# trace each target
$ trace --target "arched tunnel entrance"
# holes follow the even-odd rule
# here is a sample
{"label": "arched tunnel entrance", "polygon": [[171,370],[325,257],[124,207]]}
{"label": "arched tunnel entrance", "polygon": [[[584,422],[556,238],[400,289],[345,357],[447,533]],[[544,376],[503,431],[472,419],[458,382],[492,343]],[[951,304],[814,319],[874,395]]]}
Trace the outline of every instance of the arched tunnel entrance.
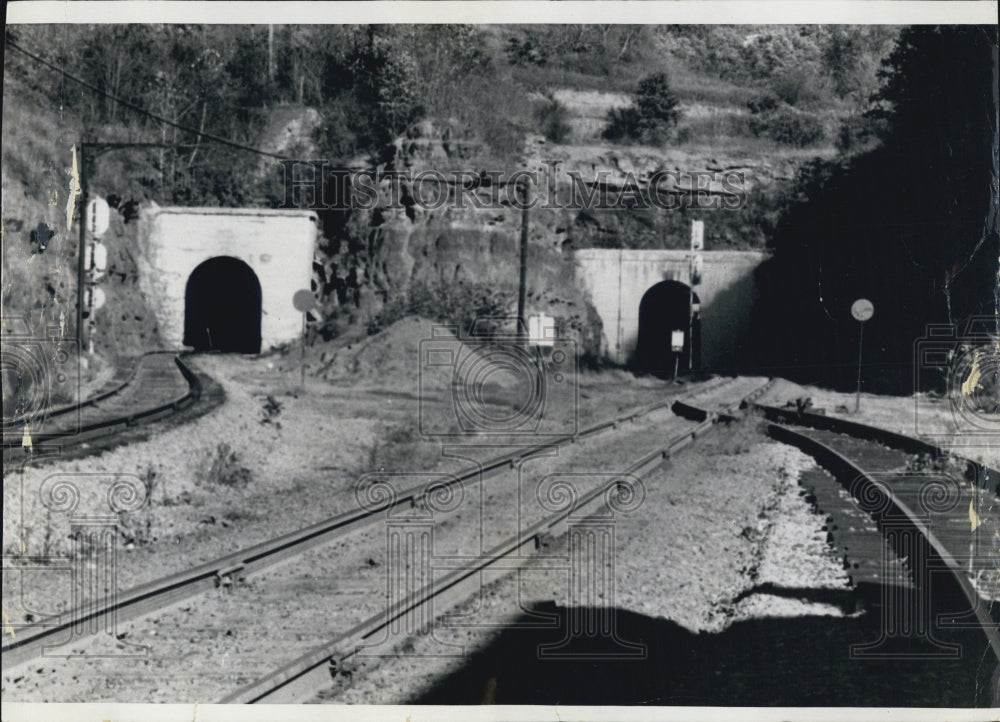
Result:
{"label": "arched tunnel entrance", "polygon": [[262,295],[260,283],[255,273],[245,262],[231,257],[221,256],[207,260],[195,268],[187,282],[185,296],[184,344],[198,351],[211,350],[245,353],[259,353],[261,346],[261,325]]}
{"label": "arched tunnel entrance", "polygon": [[[639,312],[638,336],[634,362],[637,368],[660,376],[671,377],[674,373],[681,374],[700,367],[701,355],[701,334],[698,296],[686,284],[676,281],[662,281],[649,288],[640,301]],[[682,334],[677,340],[682,340],[682,351],[675,351],[675,332]],[[690,317],[692,301],[696,310],[692,321]]]}

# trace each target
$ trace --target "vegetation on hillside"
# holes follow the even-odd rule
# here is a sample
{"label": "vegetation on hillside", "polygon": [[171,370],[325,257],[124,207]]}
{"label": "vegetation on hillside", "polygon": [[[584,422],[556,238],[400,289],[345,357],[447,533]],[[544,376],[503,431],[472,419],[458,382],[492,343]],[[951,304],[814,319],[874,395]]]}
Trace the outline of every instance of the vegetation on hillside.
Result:
{"label": "vegetation on hillside", "polygon": [[[366,155],[377,160],[390,142],[419,119],[430,118],[449,126],[456,137],[481,139],[486,154],[508,162],[520,153],[524,132],[535,131],[566,139],[553,113],[533,112],[532,94],[556,87],[597,88],[623,93],[636,88],[636,78],[671,77],[670,88],[656,91],[677,100],[660,109],[668,126],[684,120],[675,103],[704,103],[738,109],[756,93],[772,93],[785,105],[817,117],[834,108],[840,113],[860,106],[875,87],[878,62],[891,45],[894,29],[881,27],[573,26],[270,26],[105,25],[99,26],[20,26],[7,30],[8,39],[93,85],[95,92],[14,51],[5,53],[5,76],[20,86],[38,88],[85,137],[104,140],[139,139],[192,147],[124,153],[130,167],[128,194],[160,201],[233,205],[268,201],[269,186],[252,187],[260,159],[220,146],[129,109],[113,96],[142,107],[173,123],[257,146],[275,107],[305,106],[317,109],[324,121],[314,145],[321,157],[338,161]],[[698,130],[689,124],[685,142],[697,141]],[[760,134],[745,125],[746,135]]]}
{"label": "vegetation on hillside", "polygon": [[[963,239],[981,227],[979,160],[960,175],[956,161],[943,155],[951,132],[981,133],[981,109],[958,104],[971,128],[948,125],[964,116],[940,108],[942,94],[971,93],[971,86],[942,77],[953,53],[979,77],[989,62],[951,45],[932,50],[934,61],[918,62],[914,48],[931,41],[908,29],[883,75],[878,71],[899,37],[899,28],[876,26],[589,26],[186,26],[182,25],[20,26],[7,30],[4,150],[5,230],[23,229],[7,243],[24,243],[24,253],[5,252],[5,277],[38,247],[29,233],[41,219],[54,229],[65,202],[68,148],[76,139],[164,143],[168,147],[107,152],[92,167],[91,190],[108,196],[129,220],[137,202],[189,205],[279,205],[284,197],[277,159],[208,141],[206,133],[282,156],[325,159],[336,165],[371,167],[404,162],[397,139],[419,140],[427,128],[466,153],[433,161],[509,171],[524,164],[525,139],[535,132],[557,145],[599,145],[606,123],[583,129],[555,91],[601,91],[627,104],[611,114],[618,144],[648,144],[635,153],[682,150],[700,159],[749,158],[794,169],[814,154],[841,158],[810,163],[784,196],[776,185],[752,190],[740,213],[714,214],[708,236],[709,248],[773,247],[773,285],[812,297],[821,275],[825,303],[863,283],[845,280],[850,253],[899,261],[898,249],[882,251],[885,234],[909,253],[932,282],[913,287],[935,301],[912,319],[938,318],[944,297],[953,302],[971,287],[944,278],[940,267],[968,257],[966,245],[936,246],[929,231],[872,231],[911,217],[933,227],[937,184],[901,181],[897,168],[912,175],[955,173],[945,190],[949,219],[964,218]],[[378,242],[379,213],[325,213],[321,252],[331,269],[319,288],[334,304],[352,308],[343,317],[375,327],[397,314],[426,306],[433,284],[358,315],[366,284],[373,287],[372,245]],[[564,222],[568,246],[661,247],[685,239],[696,208],[673,213],[640,209],[582,212]],[[32,271],[36,289],[48,282],[55,292],[25,301],[30,290],[5,282],[4,308],[31,307],[48,321],[72,305],[72,282],[52,269],[72,266],[76,246],[58,233]],[[439,317],[465,317],[479,288],[441,304]],[[320,120],[316,126],[284,141],[287,119],[302,119],[307,109]],[[812,324],[817,308],[807,303],[793,310],[801,323]],[[55,70],[11,48],[12,42],[45,59]],[[919,89],[900,80],[916,73],[929,78]],[[781,294],[771,293],[764,301],[782,308]],[[974,146],[957,141],[959,153],[973,153]],[[58,68],[86,82],[90,89],[61,74]],[[885,81],[874,110],[869,102]],[[873,262],[872,278],[885,270]]]}
{"label": "vegetation on hillside", "polygon": [[678,107],[679,101],[671,87],[666,73],[660,72],[645,76],[639,81],[631,96],[631,104],[622,108],[611,108],[608,118],[608,126],[602,134],[604,138],[614,141],[628,140],[653,144],[659,144],[666,141],[679,120],[681,113]]}
{"label": "vegetation on hillside", "polygon": [[[774,372],[810,381],[851,387],[855,382],[859,328],[849,313],[852,302],[861,296],[874,302],[875,312],[864,333],[867,388],[905,392],[912,391],[921,357],[916,353],[930,323],[955,324],[958,339],[968,319],[979,313],[992,318],[995,306],[998,234],[995,189],[997,115],[995,77],[996,27],[922,27],[905,28],[880,74],[883,83],[866,114],[853,127],[854,136],[875,140],[829,161],[818,161],[803,167],[771,237],[774,258],[760,271],[759,344],[768,363],[781,364]],[[920,381],[940,381],[942,369],[921,368]]]}

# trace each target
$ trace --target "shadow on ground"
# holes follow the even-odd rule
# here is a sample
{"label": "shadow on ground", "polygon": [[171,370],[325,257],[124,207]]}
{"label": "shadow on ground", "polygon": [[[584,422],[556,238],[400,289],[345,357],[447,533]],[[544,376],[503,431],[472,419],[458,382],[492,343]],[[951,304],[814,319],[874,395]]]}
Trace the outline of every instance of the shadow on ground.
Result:
{"label": "shadow on ground", "polygon": [[[878,610],[848,617],[820,617],[766,618],[737,622],[719,634],[693,633],[671,621],[622,610],[565,609],[550,603],[536,607],[517,621],[537,628],[504,629],[488,647],[471,653],[462,669],[411,699],[418,704],[688,705],[693,706],[905,706],[954,707],[989,706],[990,678],[995,668],[984,638],[975,630],[935,634],[942,641],[962,645],[959,659],[916,659],[912,655],[936,651],[929,643],[909,640],[891,647],[907,659],[850,659],[850,646],[880,640]],[[607,619],[621,642],[645,644],[645,659],[600,659],[601,654],[629,653],[629,648],[606,638],[578,638],[563,648],[552,650],[565,656],[543,656],[541,646],[561,643],[570,622],[602,613],[610,615]],[[537,629],[539,613],[553,615],[559,624]]]}

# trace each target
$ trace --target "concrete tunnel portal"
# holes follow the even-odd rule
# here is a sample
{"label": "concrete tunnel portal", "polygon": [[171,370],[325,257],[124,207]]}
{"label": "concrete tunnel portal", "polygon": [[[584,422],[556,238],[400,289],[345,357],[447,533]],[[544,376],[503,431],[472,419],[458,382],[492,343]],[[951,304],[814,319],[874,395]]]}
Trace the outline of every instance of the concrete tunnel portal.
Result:
{"label": "concrete tunnel portal", "polygon": [[205,260],[193,270],[188,279],[185,292],[184,343],[198,351],[218,351],[257,354],[261,348],[262,289],[257,275],[245,262],[233,257],[220,256]]}
{"label": "concrete tunnel portal", "polygon": [[[574,250],[577,278],[601,324],[599,354],[617,364],[639,366],[649,371],[672,375],[674,358],[670,343],[670,331],[687,330],[690,299],[688,277],[692,253],[686,249],[588,249]],[[750,339],[751,313],[758,296],[755,271],[766,259],[766,254],[755,251],[708,250],[703,253],[704,269],[694,299],[701,306],[692,333],[693,367],[697,370],[730,373],[740,368]],[[682,358],[680,372],[692,365]]]}
{"label": "concrete tunnel portal", "polygon": [[293,302],[296,292],[309,289],[318,235],[318,218],[314,212],[282,209],[167,207],[151,204],[140,211],[137,260],[140,288],[156,317],[158,334],[164,346],[255,354],[299,340],[303,329],[303,316]]}

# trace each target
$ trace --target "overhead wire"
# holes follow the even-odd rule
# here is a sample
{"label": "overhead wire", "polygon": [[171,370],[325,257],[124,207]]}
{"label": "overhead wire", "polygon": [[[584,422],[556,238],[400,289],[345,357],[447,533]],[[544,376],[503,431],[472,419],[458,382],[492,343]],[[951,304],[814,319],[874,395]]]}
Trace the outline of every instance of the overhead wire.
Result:
{"label": "overhead wire", "polygon": [[[64,79],[68,79],[100,95],[157,121],[204,139],[244,151],[280,160],[297,162],[299,159],[267,151],[214,135],[169,119],[155,113],[137,104],[107,92],[94,84],[67,71],[63,68],[28,50],[11,39],[9,34],[6,38],[6,46],[12,48],[42,65],[60,74]],[[420,182],[441,183],[448,185],[458,185],[458,181],[445,178],[428,178],[420,177]],[[348,175],[369,175],[369,170],[362,171],[348,171]],[[497,180],[490,184],[502,187],[509,184],[505,181]]]}
{"label": "overhead wire", "polygon": [[224,145],[235,149],[281,160],[296,160],[289,157],[250,146],[182,124],[159,115],[137,104],[112,94],[50,62],[38,55],[20,46],[8,36],[5,43],[7,47],[11,48],[80,85],[104,97],[166,125],[194,135],[199,138]]}

